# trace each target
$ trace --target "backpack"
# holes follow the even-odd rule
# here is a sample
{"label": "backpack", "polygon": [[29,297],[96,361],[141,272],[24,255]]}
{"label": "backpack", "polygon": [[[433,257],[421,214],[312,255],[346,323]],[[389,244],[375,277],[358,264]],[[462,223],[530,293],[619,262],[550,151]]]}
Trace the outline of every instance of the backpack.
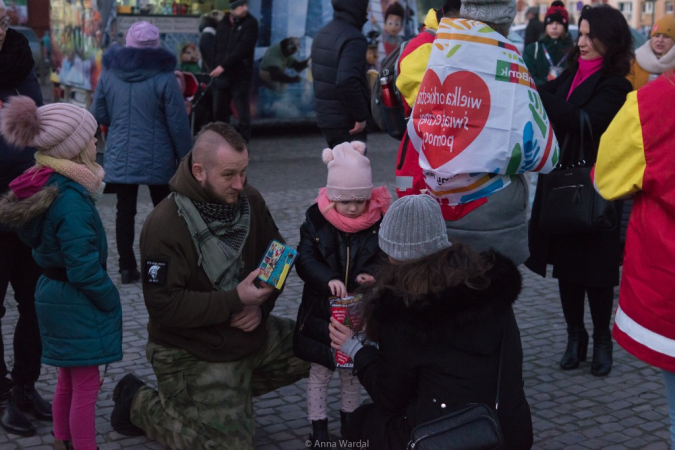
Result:
{"label": "backpack", "polygon": [[[408,117],[406,117],[403,104],[405,101],[396,86],[396,80],[399,74],[399,60],[406,46],[411,40],[403,42],[382,61],[381,68],[372,90],[371,101],[371,111],[373,119],[380,129],[384,131],[392,137],[399,140],[403,138],[406,130]],[[382,86],[380,80],[386,78],[392,93],[397,102],[398,106],[392,108],[382,104]],[[422,31],[435,35],[435,31],[426,28]]]}

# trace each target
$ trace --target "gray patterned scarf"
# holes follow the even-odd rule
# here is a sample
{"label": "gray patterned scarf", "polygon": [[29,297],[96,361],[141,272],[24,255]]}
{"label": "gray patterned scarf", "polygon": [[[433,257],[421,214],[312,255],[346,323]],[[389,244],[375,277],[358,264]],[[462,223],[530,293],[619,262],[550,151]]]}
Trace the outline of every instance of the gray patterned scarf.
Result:
{"label": "gray patterned scarf", "polygon": [[223,205],[211,203],[193,201],[180,193],[172,193],[178,208],[178,213],[186,222],[196,249],[200,256],[198,264],[202,266],[215,289],[228,290],[234,289],[240,280],[240,273],[243,267],[242,251],[249,233],[250,223],[250,211],[249,202],[242,191],[238,204],[232,205]]}

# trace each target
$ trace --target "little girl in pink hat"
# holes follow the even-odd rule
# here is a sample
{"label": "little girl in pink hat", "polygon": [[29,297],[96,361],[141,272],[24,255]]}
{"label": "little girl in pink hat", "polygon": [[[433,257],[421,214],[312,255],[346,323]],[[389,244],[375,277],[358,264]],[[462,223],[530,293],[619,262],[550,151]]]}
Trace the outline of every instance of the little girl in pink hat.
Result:
{"label": "little girl in pink hat", "polygon": [[[357,290],[359,286],[369,284],[375,281],[373,276],[382,254],[378,244],[378,232],[382,218],[389,206],[390,196],[385,186],[373,188],[370,161],[365,156],[365,143],[355,141],[324,150],[323,159],[328,167],[327,187],[321,189],[315,203],[306,211],[306,219],[300,230],[301,235],[296,266],[298,274],[305,283],[294,336],[294,349],[296,356],[311,362],[308,390],[308,415],[313,427],[311,439],[315,444],[329,442],[327,426],[327,386],[336,368],[336,362],[330,347],[329,326],[331,314],[330,297],[345,297]],[[341,421],[343,435],[351,414],[360,404],[360,383],[350,370],[339,368],[342,390]]]}

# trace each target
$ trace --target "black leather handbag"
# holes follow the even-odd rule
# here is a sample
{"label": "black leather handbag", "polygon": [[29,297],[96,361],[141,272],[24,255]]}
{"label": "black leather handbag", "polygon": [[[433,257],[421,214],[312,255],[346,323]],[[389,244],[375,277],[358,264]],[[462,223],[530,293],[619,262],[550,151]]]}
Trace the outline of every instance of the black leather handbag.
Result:
{"label": "black leather handbag", "polygon": [[481,404],[469,404],[456,409],[438,418],[418,425],[412,430],[411,439],[408,444],[407,450],[495,450],[503,448],[504,441],[497,414],[499,403],[499,396],[504,348],[504,343],[507,326],[505,326],[500,347],[500,357],[497,381],[497,390],[494,408]]}
{"label": "black leather handbag", "polygon": [[581,234],[613,230],[618,224],[616,209],[614,203],[603,198],[596,191],[591,180],[590,174],[592,167],[587,166],[584,150],[584,135],[586,128],[592,139],[592,131],[587,113],[580,111],[581,141],[578,149],[569,147],[569,134],[564,144],[561,159],[565,157],[566,161],[571,161],[567,167],[557,169],[546,175],[541,175],[542,185],[541,193],[542,197],[541,212],[539,222],[540,229],[547,234],[559,235],[568,234]]}

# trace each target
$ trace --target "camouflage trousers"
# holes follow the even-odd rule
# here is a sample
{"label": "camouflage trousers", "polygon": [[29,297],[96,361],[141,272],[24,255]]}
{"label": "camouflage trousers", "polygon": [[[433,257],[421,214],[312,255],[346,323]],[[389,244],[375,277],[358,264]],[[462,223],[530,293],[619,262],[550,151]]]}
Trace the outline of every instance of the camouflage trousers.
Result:
{"label": "camouflage trousers", "polygon": [[262,349],[240,361],[217,363],[200,360],[184,350],[164,347],[148,342],[146,349],[147,356],[157,378],[158,390],[143,386],[134,397],[131,414],[131,421],[146,432],[147,436],[173,449],[195,450],[204,449],[253,449],[255,429],[252,398],[293,383],[308,376],[309,364],[293,356],[292,346],[294,321],[270,315],[266,321],[267,337]]}

